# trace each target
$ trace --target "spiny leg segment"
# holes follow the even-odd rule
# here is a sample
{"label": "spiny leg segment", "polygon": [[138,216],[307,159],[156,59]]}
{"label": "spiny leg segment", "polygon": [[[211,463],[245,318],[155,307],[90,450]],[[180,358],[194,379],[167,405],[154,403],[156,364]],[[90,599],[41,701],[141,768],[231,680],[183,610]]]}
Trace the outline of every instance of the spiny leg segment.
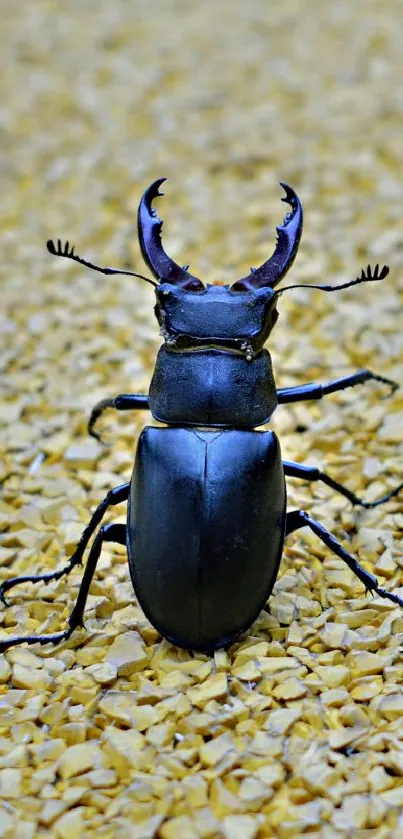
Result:
{"label": "spiny leg segment", "polygon": [[372,380],[387,384],[390,388],[390,393],[387,395],[392,395],[398,389],[399,385],[395,381],[374,373],[367,369],[363,369],[353,374],[321,384],[313,382],[297,386],[286,388],[279,388],[277,391],[278,404],[290,403],[309,400],[318,400],[329,394],[362,384],[368,381]]}
{"label": "spiny leg segment", "polygon": [[69,639],[75,629],[83,625],[83,615],[91,583],[101,551],[103,542],[114,542],[121,545],[126,545],[126,527],[122,524],[109,524],[101,527],[92,545],[75,605],[69,617],[67,628],[63,631],[54,634],[19,636],[11,636],[6,639],[0,640],[0,653],[14,646],[26,643],[30,645],[38,643],[42,645],[50,643],[56,644]]}
{"label": "spiny leg segment", "polygon": [[128,499],[130,484],[129,482],[109,491],[105,498],[97,507],[82,535],[74,552],[64,567],[54,572],[36,575],[26,575],[18,577],[14,577],[7,580],[0,585],[0,599],[7,605],[4,594],[15,586],[23,583],[30,582],[34,583],[39,582],[48,583],[70,573],[75,566],[82,564],[82,559],[91,537],[102,520],[109,506],[114,506]]}
{"label": "spiny leg segment", "polygon": [[344,496],[354,505],[358,505],[367,509],[371,509],[385,503],[398,494],[403,489],[403,483],[401,483],[387,494],[379,499],[372,501],[364,501],[346,487],[338,482],[328,475],[317,468],[290,461],[283,461],[284,474],[289,477],[299,478],[308,481],[320,481]]}
{"label": "spiny leg segment", "polygon": [[403,608],[403,598],[396,594],[388,591],[379,585],[376,577],[368,572],[363,567],[338,541],[326,528],[302,510],[288,512],[286,522],[286,536],[295,531],[307,525],[331,551],[346,563],[349,568],[360,580],[364,585],[367,591],[377,594],[379,597],[387,599]]}

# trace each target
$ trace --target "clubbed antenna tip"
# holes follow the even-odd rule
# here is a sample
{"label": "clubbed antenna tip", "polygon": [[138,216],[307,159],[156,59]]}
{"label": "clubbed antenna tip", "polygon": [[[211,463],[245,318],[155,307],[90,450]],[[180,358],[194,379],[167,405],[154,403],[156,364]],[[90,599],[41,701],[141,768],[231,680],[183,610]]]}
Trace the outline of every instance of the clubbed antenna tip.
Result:
{"label": "clubbed antenna tip", "polygon": [[68,241],[65,242],[64,248],[62,247],[62,243],[60,239],[57,240],[57,248],[54,243],[51,239],[46,242],[48,252],[49,251],[52,255],[62,256],[75,259],[74,250],[74,245],[70,249],[70,245]]}
{"label": "clubbed antenna tip", "polygon": [[366,269],[362,269],[361,275],[354,280],[349,282],[334,286],[321,284],[298,284],[279,289],[276,294],[281,295],[284,291],[296,288],[309,288],[331,292],[338,290],[345,289],[358,284],[365,282],[382,281],[389,273],[389,266],[384,265],[380,271],[378,263],[373,270],[369,264]]}
{"label": "clubbed antenna tip", "polygon": [[71,259],[93,270],[103,273],[104,275],[121,274],[133,276],[140,278],[154,286],[158,285],[155,281],[136,272],[109,267],[101,267],[91,262],[84,259],[74,253],[75,249],[67,240],[63,246],[62,240],[58,239],[56,244],[51,238],[46,242],[47,250],[53,255]]}

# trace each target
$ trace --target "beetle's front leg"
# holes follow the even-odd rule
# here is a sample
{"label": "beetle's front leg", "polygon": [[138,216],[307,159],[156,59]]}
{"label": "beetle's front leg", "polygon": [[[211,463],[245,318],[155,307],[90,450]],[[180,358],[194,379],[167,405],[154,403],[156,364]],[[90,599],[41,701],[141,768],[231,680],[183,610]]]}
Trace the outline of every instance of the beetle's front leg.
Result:
{"label": "beetle's front leg", "polygon": [[17,585],[28,582],[39,582],[48,583],[70,573],[74,567],[81,564],[84,552],[96,528],[101,522],[108,507],[127,501],[130,487],[130,483],[128,482],[109,491],[107,495],[101,503],[97,507],[89,523],[83,532],[75,550],[66,564],[58,571],[37,575],[28,575],[10,578],[0,585],[0,600],[6,603],[4,595],[9,590]]}
{"label": "beetle's front leg", "polygon": [[320,481],[344,496],[354,505],[359,505],[365,508],[370,509],[385,503],[398,494],[403,487],[403,483],[401,483],[386,495],[374,501],[368,502],[364,501],[347,488],[316,467],[312,467],[293,462],[283,461],[284,474],[289,477],[299,478],[308,481]]}
{"label": "beetle's front leg", "polygon": [[103,412],[108,408],[112,408],[123,411],[128,410],[147,410],[149,406],[148,396],[144,394],[121,394],[116,397],[106,398],[99,401],[92,410],[88,424],[88,433],[102,443],[102,438],[94,429],[95,424]]}
{"label": "beetle's front leg", "polygon": [[311,383],[293,387],[285,388],[278,388],[277,393],[278,404],[289,403],[307,400],[317,400],[323,398],[323,396],[349,388],[365,382],[371,380],[379,381],[390,386],[390,393],[387,395],[392,395],[399,387],[398,383],[385,377],[375,374],[369,370],[363,369],[351,375],[330,381],[323,384]]}
{"label": "beetle's front leg", "polygon": [[0,640],[0,652],[22,643],[33,644],[37,643],[44,644],[51,643],[56,644],[68,639],[76,628],[83,626],[83,615],[90,587],[96,568],[103,542],[114,542],[121,545],[126,545],[126,527],[122,524],[109,524],[101,527],[91,548],[75,605],[68,620],[68,627],[64,631],[48,635],[14,636]]}

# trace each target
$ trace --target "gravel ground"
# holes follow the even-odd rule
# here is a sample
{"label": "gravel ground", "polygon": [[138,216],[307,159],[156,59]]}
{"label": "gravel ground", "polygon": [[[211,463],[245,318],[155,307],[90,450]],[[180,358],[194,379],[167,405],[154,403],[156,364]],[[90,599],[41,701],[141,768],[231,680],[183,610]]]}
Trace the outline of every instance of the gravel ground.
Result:
{"label": "gravel ground", "polygon": [[[23,1],[2,5],[0,218],[1,268],[1,419],[0,578],[54,568],[66,561],[95,506],[110,488],[129,479],[137,435],[151,415],[107,415],[99,423],[109,449],[88,438],[85,424],[94,402],[105,396],[147,390],[159,342],[152,289],[134,278],[103,276],[50,257],[44,246],[49,237],[69,238],[87,258],[144,271],[134,230],[137,204],[146,185],[166,175],[166,197],[160,203],[167,251],[206,281],[232,282],[269,257],[283,209],[278,181],[286,180],[298,191],[305,209],[305,232],[289,282],[340,282],[354,279],[369,262],[391,265],[387,280],[330,295],[302,289],[284,295],[270,345],[279,386],[329,380],[365,367],[402,382],[403,192],[401,2],[297,2],[156,0],[152,3]],[[60,647],[17,647],[0,656],[0,836],[9,839],[116,839],[295,839],[303,835],[327,839],[399,839],[403,838],[402,612],[390,602],[366,596],[361,582],[308,531],[290,537],[270,606],[236,644],[212,657],[180,651],[161,639],[133,598],[124,549],[106,545],[90,592],[85,627]],[[370,383],[319,402],[279,408],[273,420],[286,458],[317,465],[370,501],[403,481],[402,390],[386,400],[387,388]],[[306,509],[332,531],[388,589],[402,592],[402,495],[381,508],[360,512],[327,488],[289,480],[290,505]],[[82,571],[49,585],[16,589],[0,612],[0,636],[60,630],[76,598]],[[106,520],[125,521],[124,505]]]}

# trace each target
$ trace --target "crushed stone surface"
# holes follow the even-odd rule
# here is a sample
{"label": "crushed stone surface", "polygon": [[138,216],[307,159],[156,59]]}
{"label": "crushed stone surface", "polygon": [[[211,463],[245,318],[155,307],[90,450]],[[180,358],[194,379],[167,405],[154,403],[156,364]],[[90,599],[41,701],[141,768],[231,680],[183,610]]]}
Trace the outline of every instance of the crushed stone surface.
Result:
{"label": "crushed stone surface", "polygon": [[[397,0],[359,4],[326,0],[314,8],[296,0],[188,4],[180,0],[155,0],[154,4],[72,0],[67,4],[22,1],[2,8],[0,219],[1,277],[0,344],[0,582],[11,576],[51,571],[65,564],[93,510],[110,488],[129,480],[138,433],[151,419],[149,413],[105,414],[98,426],[109,448],[86,436],[86,423],[93,405],[104,396],[147,391],[159,342],[152,288],[134,278],[96,274],[47,254],[46,239],[69,239],[79,254],[100,264],[144,270],[135,233],[135,217],[142,190],[157,177],[168,177],[158,209],[165,220],[164,243],[171,256],[206,281],[232,282],[269,257],[283,213],[279,180],[290,182],[304,202],[305,231],[289,283],[338,283],[353,279],[369,264],[391,265],[387,280],[331,294],[298,289],[279,298],[280,319],[269,341],[278,387],[333,379],[365,367],[403,384],[402,72],[401,5]],[[161,638],[142,613],[131,587],[124,547],[105,545],[89,595],[84,627],[59,647],[16,647],[0,655],[0,836],[6,839],[293,839],[306,835],[322,839],[403,839],[403,613],[393,603],[366,595],[362,583],[307,530],[288,538],[280,571],[268,608],[230,649],[211,656],[179,650]],[[286,458],[316,465],[369,501],[382,496],[403,480],[402,388],[387,400],[388,387],[370,383],[321,400],[279,407],[272,421]],[[403,494],[375,510],[359,510],[324,486],[288,480],[289,506],[306,510],[338,537],[387,590],[403,593]],[[0,636],[62,630],[77,596],[83,569],[76,568],[66,580],[14,589],[0,612]],[[106,521],[125,522],[125,505],[109,512]]]}

